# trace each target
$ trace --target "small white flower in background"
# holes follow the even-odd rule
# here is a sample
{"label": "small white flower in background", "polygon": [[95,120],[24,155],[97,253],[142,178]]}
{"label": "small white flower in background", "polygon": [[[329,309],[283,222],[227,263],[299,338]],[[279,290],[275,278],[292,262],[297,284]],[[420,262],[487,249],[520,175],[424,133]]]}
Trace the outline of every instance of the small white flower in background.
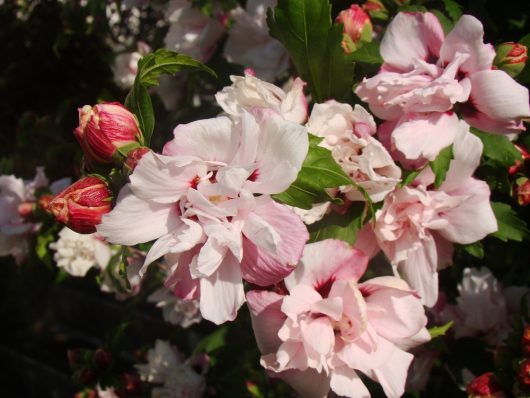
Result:
{"label": "small white flower in background", "polygon": [[206,388],[205,380],[203,375],[206,370],[206,363],[203,363],[203,372],[197,373],[192,366],[201,363],[195,363],[197,358],[189,358],[184,360],[178,350],[167,342],[157,339],[154,349],[149,350],[147,354],[148,363],[135,365],[140,375],[142,380],[152,383],[162,384],[162,386],[153,388],[151,398],[202,398]]}
{"label": "small white flower in background", "polygon": [[269,81],[273,81],[284,73],[289,68],[289,55],[286,50],[280,42],[269,35],[268,28],[266,22],[267,8],[276,6],[276,0],[247,0],[245,11],[240,7],[234,9],[231,13],[234,23],[228,34],[228,38],[224,50],[224,55],[229,62],[240,64],[255,71],[257,77]]}
{"label": "small white flower in background", "polygon": [[113,68],[114,80],[117,85],[123,89],[128,89],[132,87],[137,73],[137,64],[140,59],[151,51],[150,46],[143,42],[138,42],[137,51],[124,53],[120,54],[116,56]]}
{"label": "small white flower in background", "polygon": [[184,328],[187,328],[195,323],[199,323],[202,319],[200,312],[198,300],[184,300],[174,296],[171,290],[165,287],[161,287],[154,292],[148,297],[147,301],[156,305],[157,307],[162,309],[164,320],[172,324],[179,325]]}
{"label": "small white flower in background", "polygon": [[59,232],[59,240],[50,244],[50,248],[55,250],[54,259],[58,267],[62,268],[68,273],[73,276],[85,276],[88,270],[93,267],[103,269],[107,266],[112,254],[111,250],[108,244],[94,234],[80,234],[65,227]]}

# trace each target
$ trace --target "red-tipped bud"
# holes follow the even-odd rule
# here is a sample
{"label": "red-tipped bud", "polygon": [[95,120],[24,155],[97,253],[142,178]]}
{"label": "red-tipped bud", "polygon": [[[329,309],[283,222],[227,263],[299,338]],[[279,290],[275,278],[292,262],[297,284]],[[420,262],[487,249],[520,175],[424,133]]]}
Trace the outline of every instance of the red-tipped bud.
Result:
{"label": "red-tipped bud", "polygon": [[32,215],[34,210],[35,210],[35,203],[33,202],[23,202],[18,205],[18,206],[17,210],[19,215],[23,218],[28,218]]}
{"label": "red-tipped bud", "polygon": [[466,388],[469,398],[505,398],[506,396],[500,385],[495,377],[492,372],[488,372],[471,381]]}
{"label": "red-tipped bud", "polygon": [[529,357],[530,357],[530,325],[526,325],[522,335],[521,344],[522,351],[524,356]]}
{"label": "red-tipped bud", "polygon": [[514,165],[510,167],[509,166],[508,172],[511,176],[515,174],[522,168],[526,161],[530,159],[530,155],[527,150],[523,146],[516,144],[514,144],[515,148],[521,153],[522,161],[518,160],[516,160]]}
{"label": "red-tipped bud", "polygon": [[383,20],[387,20],[389,15],[388,11],[380,0],[369,0],[362,5],[362,9],[372,18]]}
{"label": "red-tipped bud", "polygon": [[106,349],[104,348],[100,348],[95,351],[94,358],[94,362],[97,367],[101,369],[103,369],[108,368],[111,364],[113,360],[112,354]]}
{"label": "red-tipped bud", "polygon": [[494,63],[496,67],[504,71],[513,77],[519,74],[524,68],[528,58],[527,47],[518,43],[512,42],[507,42],[499,45],[496,49],[496,57]]}
{"label": "red-tipped bud", "polygon": [[123,387],[115,391],[120,398],[123,397],[132,397],[140,395],[143,389],[143,385],[139,375],[136,373],[130,372],[126,372],[121,375],[121,382]]}
{"label": "red-tipped bud", "polygon": [[79,233],[92,233],[96,231],[96,227],[101,221],[102,216],[111,210],[112,194],[105,181],[97,177],[90,176],[77,181],[58,195],[48,204],[49,211],[55,216],[56,220],[64,224],[73,230]]}
{"label": "red-tipped bud", "polygon": [[136,117],[122,105],[118,103],[107,103],[96,105],[92,107],[87,105],[79,109],[79,126],[74,130],[74,134],[82,148],[87,159],[96,163],[111,163],[119,158],[118,149],[128,145],[137,143],[141,139],[142,135]]}
{"label": "red-tipped bud", "polygon": [[43,210],[47,212],[49,211],[49,203],[53,200],[54,196],[50,194],[46,194],[39,197],[37,202],[39,207]]}
{"label": "red-tipped bud", "polygon": [[356,50],[360,41],[370,42],[372,38],[372,24],[369,16],[358,4],[352,4],[349,9],[344,10],[339,13],[336,19],[336,23],[342,23],[344,27],[344,31],[342,43],[342,47],[347,54]]}
{"label": "red-tipped bud", "polygon": [[133,171],[144,154],[150,151],[150,149],[146,147],[138,147],[128,152],[127,157],[125,162],[125,166],[132,172]]}
{"label": "red-tipped bud", "polygon": [[525,177],[521,177],[516,180],[514,187],[514,195],[517,201],[520,206],[526,206],[530,204],[530,180]]}

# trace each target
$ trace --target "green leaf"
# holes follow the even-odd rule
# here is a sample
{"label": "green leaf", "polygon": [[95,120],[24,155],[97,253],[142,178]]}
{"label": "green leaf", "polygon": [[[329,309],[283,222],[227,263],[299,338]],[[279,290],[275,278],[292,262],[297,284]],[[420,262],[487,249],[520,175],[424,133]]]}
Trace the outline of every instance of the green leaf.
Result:
{"label": "green leaf", "polygon": [[435,188],[439,188],[445,179],[452,157],[453,159],[452,145],[440,151],[435,160],[429,163],[432,170],[435,175],[435,180],[434,184]]}
{"label": "green leaf", "polygon": [[329,98],[341,99],[353,84],[354,64],[344,52],[341,46],[343,31],[342,25],[333,25],[331,17],[331,6],[328,0],[278,0],[277,7],[268,10],[267,21],[271,36],[279,40],[287,49],[300,76],[307,83],[315,101],[320,103]]}
{"label": "green leaf", "polygon": [[445,324],[441,326],[437,326],[429,328],[428,331],[432,339],[436,338],[437,337],[445,335],[447,332],[452,326],[454,321],[450,321]]}
{"label": "green leaf", "polygon": [[474,243],[462,246],[462,249],[474,257],[481,259],[484,257],[484,249],[482,243],[479,241]]}
{"label": "green leaf", "polygon": [[352,245],[356,240],[358,231],[362,228],[365,211],[365,204],[361,202],[354,202],[351,205],[346,214],[338,214],[335,211],[316,223],[309,225],[308,229],[310,233],[310,243],[328,239],[340,239]]}
{"label": "green leaf", "polygon": [[210,353],[222,347],[226,344],[226,340],[229,329],[228,325],[222,325],[213,332],[204,338],[198,343],[193,352],[194,354],[203,352]]}
{"label": "green leaf", "polygon": [[420,169],[418,170],[412,170],[404,171],[403,173],[401,182],[398,185],[400,188],[407,185],[411,184],[422,171],[424,169]]}
{"label": "green leaf", "polygon": [[350,56],[353,61],[371,64],[375,64],[379,65],[383,63],[383,60],[380,54],[379,49],[379,44],[376,42],[371,42],[369,43],[365,43],[357,50],[351,53]]}
{"label": "green leaf", "polygon": [[453,0],[443,0],[444,6],[446,11],[449,16],[453,21],[453,22],[457,22],[459,20],[462,15],[462,7],[460,4]]}
{"label": "green leaf", "polygon": [[147,55],[139,60],[138,65],[138,70],[136,80],[145,87],[158,86],[160,74],[166,74],[173,75],[182,70],[187,69],[201,70],[208,73],[214,77],[217,77],[216,73],[211,69],[205,65],[189,56],[164,49],[160,49],[152,53]]}
{"label": "green leaf", "polygon": [[518,217],[515,211],[507,204],[499,202],[491,202],[492,208],[498,223],[498,231],[491,235],[505,242],[511,240],[520,242],[530,237],[526,223]]}
{"label": "green leaf", "polygon": [[484,147],[483,152],[483,157],[493,160],[500,166],[507,167],[514,165],[517,160],[522,160],[521,154],[512,143],[506,137],[498,135],[483,132],[475,128],[471,128],[471,132],[481,139]]}
{"label": "green leaf", "polygon": [[186,55],[177,53],[166,49],[160,49],[152,53],[147,55],[138,61],[138,70],[134,84],[125,101],[125,106],[135,114],[138,119],[139,124],[145,142],[141,142],[142,145],[149,146],[150,141],[154,128],[154,117],[152,103],[147,88],[159,85],[160,74],[168,74],[173,75],[183,69],[202,70],[216,77],[215,72],[200,62]]}
{"label": "green leaf", "polygon": [[434,14],[435,14],[443,28],[445,34],[447,35],[452,29],[454,25],[454,22],[450,19],[442,12],[438,10],[434,9],[428,11]]}
{"label": "green leaf", "polygon": [[52,257],[50,253],[49,244],[55,240],[55,237],[53,233],[53,229],[43,233],[38,236],[35,248],[35,252],[38,258],[50,269],[52,268],[53,264]]}
{"label": "green leaf", "polygon": [[143,134],[143,140],[142,145],[148,146],[154,129],[154,112],[150,96],[147,89],[142,85],[135,82],[125,101],[125,105],[129,110],[135,114],[138,120],[140,128]]}
{"label": "green leaf", "polygon": [[[517,76],[517,80],[522,83],[530,83],[530,62],[527,61],[525,67]],[[530,32],[518,41],[520,44],[525,45],[530,51]]]}
{"label": "green leaf", "polygon": [[327,193],[326,188],[332,188],[352,184],[351,180],[343,171],[333,158],[330,151],[328,149],[318,146],[322,138],[309,134],[309,150],[297,178],[286,191],[272,196],[274,199],[285,204],[296,207],[306,209],[310,209],[313,203],[316,203],[331,199],[334,203],[341,204],[342,200],[334,199]]}

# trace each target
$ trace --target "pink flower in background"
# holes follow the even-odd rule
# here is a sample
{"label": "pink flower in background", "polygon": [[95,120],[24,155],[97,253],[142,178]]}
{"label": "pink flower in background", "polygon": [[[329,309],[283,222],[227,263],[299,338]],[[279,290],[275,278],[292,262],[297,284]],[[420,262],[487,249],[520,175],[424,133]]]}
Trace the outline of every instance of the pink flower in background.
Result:
{"label": "pink flower in background", "polygon": [[128,245],[156,240],[146,258],[142,273],[151,262],[165,255],[172,268],[167,284],[182,298],[200,298],[200,306],[203,317],[217,323],[233,320],[244,299],[242,279],[263,286],[277,283],[292,271],[300,258],[308,233],[300,219],[286,207],[272,201],[269,195],[284,191],[295,179],[308,151],[308,139],[305,127],[288,121],[271,109],[258,109],[251,113],[244,112],[240,120],[235,122],[226,117],[202,120],[175,127],[175,139],[166,144],[163,155],[148,153],[143,156],[130,178],[131,182],[121,190],[115,209],[104,220],[98,231],[111,242]]}
{"label": "pink flower in background", "polygon": [[368,259],[362,252],[351,248],[344,242],[335,240],[327,240],[307,245],[299,266],[284,280],[288,295],[265,291],[250,291],[247,295],[254,330],[258,346],[263,355],[261,361],[263,366],[277,374],[305,397],[324,398],[331,390],[339,396],[352,397],[369,397],[369,393],[359,377],[358,371],[380,383],[388,397],[398,397],[403,394],[408,368],[414,356],[404,351],[429,340],[429,335],[425,327],[427,320],[420,300],[404,281],[393,277],[381,277],[358,283],[366,268]]}
{"label": "pink flower in background", "polygon": [[209,60],[216,48],[217,44],[225,32],[225,27],[219,20],[208,17],[202,13],[200,9],[193,7],[189,0],[171,0],[168,4],[165,12],[166,20],[171,24],[164,40],[165,48],[188,55],[204,63]]}
{"label": "pink flower in background", "polygon": [[140,40],[137,45],[137,51],[132,52],[122,53],[116,56],[112,69],[113,71],[115,83],[121,88],[126,90],[132,88],[137,72],[138,61],[144,56],[148,54],[151,50],[150,46]]}
{"label": "pink flower in background", "polygon": [[276,0],[248,0],[244,10],[239,7],[232,11],[231,16],[235,22],[228,33],[228,38],[224,50],[224,54],[228,61],[242,65],[255,71],[257,77],[268,81],[272,81],[281,76],[287,69],[289,65],[289,55],[286,50],[280,42],[269,35],[268,29],[266,21],[267,9],[276,5]]}
{"label": "pink flower in background", "polygon": [[303,90],[305,83],[299,78],[295,78],[290,89],[287,93],[282,89],[270,83],[263,81],[252,75],[249,71],[245,71],[245,76],[231,76],[232,85],[226,87],[215,96],[217,102],[226,113],[233,118],[240,118],[244,111],[250,112],[255,108],[270,108],[281,114],[284,118],[290,121],[301,124],[306,123],[308,110],[306,99]]}
{"label": "pink flower in background", "polygon": [[[528,90],[516,82],[505,72],[491,69],[495,53],[491,45],[483,43],[483,26],[475,17],[464,15],[446,37],[436,15],[428,13],[400,13],[391,22],[382,40],[380,51],[385,62],[377,75],[362,81],[355,91],[363,101],[368,102],[372,111],[381,119],[397,121],[396,129],[399,133],[392,134],[392,142],[407,159],[425,158],[432,160],[440,150],[451,144],[454,139],[455,129],[449,127],[449,117],[436,114],[447,114],[458,102],[464,119],[473,126],[492,133],[506,134],[510,137],[525,129],[521,120],[530,117],[530,110]],[[456,124],[456,116],[452,116],[452,125]],[[420,135],[420,142],[416,143]]]}
{"label": "pink flower in background", "polygon": [[482,142],[469,132],[467,124],[461,120],[453,148],[454,159],[451,163],[446,178],[438,190],[430,188],[434,181],[434,175],[429,168],[425,169],[414,182],[413,186],[406,186],[395,191],[386,198],[382,209],[377,212],[374,230],[379,245],[391,262],[396,273],[400,273],[421,296],[425,305],[434,306],[438,296],[438,277],[437,270],[452,263],[452,243],[469,244],[481,239],[497,230],[497,223],[489,201],[490,191],[488,185],[484,182],[473,178],[472,175],[479,163],[482,152]]}
{"label": "pink flower in background", "polygon": [[[320,145],[330,149],[334,158],[344,171],[358,186],[362,187],[374,202],[382,201],[387,194],[392,191],[400,180],[401,171],[382,144],[372,136],[376,131],[376,126],[372,116],[361,105],[356,105],[354,109],[349,105],[340,103],[332,100],[322,104],[314,104],[307,126],[310,133],[324,138]],[[339,189],[350,201],[364,201],[366,197],[354,186],[348,186]]]}

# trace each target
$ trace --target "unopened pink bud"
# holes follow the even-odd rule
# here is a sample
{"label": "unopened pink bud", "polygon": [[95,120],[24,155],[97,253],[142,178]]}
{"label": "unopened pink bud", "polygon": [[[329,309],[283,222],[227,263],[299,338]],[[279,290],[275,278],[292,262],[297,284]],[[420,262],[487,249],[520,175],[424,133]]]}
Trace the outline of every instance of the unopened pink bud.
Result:
{"label": "unopened pink bud", "polygon": [[513,77],[519,74],[524,69],[528,56],[527,47],[521,44],[513,42],[507,42],[499,45],[496,49],[496,57],[494,63],[497,68],[503,70],[511,76]]}
{"label": "unopened pink bud", "polygon": [[101,221],[102,216],[111,210],[112,194],[105,181],[97,177],[90,176],[82,179],[73,184],[55,197],[48,205],[48,210],[55,216],[56,220],[64,224],[71,229],[79,233],[92,233],[96,231],[96,227]]}
{"label": "unopened pink bud", "polygon": [[345,52],[349,53],[356,50],[359,41],[364,41],[368,42],[371,41],[372,35],[372,24],[369,16],[358,4],[352,4],[349,9],[344,10],[339,13],[335,22],[344,24],[344,31],[342,45]]}
{"label": "unopened pink bud", "polygon": [[505,398],[506,396],[493,373],[491,372],[487,372],[471,381],[466,388],[469,398]]}
{"label": "unopened pink bud", "polygon": [[74,134],[82,148],[87,159],[96,163],[111,163],[118,158],[117,149],[129,144],[135,143],[142,140],[142,135],[136,117],[122,105],[118,103],[106,103],[96,105],[92,107],[87,105],[79,109],[79,126],[74,130]]}
{"label": "unopened pink bud", "polygon": [[362,9],[372,18],[377,18],[383,20],[388,19],[388,11],[380,0],[368,0],[362,5]]}

